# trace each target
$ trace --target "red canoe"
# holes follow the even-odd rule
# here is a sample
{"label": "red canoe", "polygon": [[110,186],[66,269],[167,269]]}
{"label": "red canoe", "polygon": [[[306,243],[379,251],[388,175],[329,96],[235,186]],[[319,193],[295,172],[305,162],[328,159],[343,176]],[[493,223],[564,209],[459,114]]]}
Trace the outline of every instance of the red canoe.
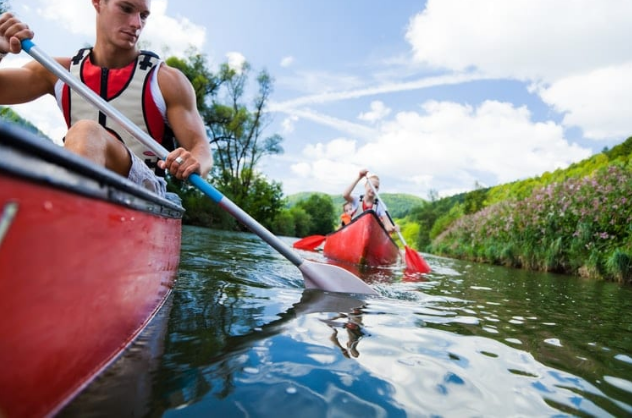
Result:
{"label": "red canoe", "polygon": [[326,257],[355,264],[369,266],[383,266],[395,263],[399,256],[399,249],[386,230],[374,211],[370,210],[364,212],[344,227],[326,236],[323,253]]}
{"label": "red canoe", "polygon": [[0,316],[0,417],[49,416],[58,412],[115,360],[146,326],[162,306],[173,287],[179,262],[182,208],[149,192],[106,170],[96,168],[84,160],[45,140],[4,122],[0,127]]}

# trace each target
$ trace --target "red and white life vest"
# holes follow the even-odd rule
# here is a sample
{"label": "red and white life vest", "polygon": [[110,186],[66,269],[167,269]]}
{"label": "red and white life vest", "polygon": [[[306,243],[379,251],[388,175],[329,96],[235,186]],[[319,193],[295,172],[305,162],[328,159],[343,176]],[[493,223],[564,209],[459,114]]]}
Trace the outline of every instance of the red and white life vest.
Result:
{"label": "red and white life vest", "polygon": [[[157,70],[162,62],[156,54],[146,51],[141,51],[138,57],[126,67],[114,69],[99,67],[91,63],[91,48],[83,48],[71,59],[70,72],[124,115],[132,122],[169,150],[174,149],[173,134],[166,121],[166,107],[156,80],[151,80],[158,75]],[[61,88],[55,88],[58,103],[61,108],[68,127],[80,120],[92,120],[96,121],[124,143],[135,154],[159,175],[164,176],[164,172],[157,167],[158,157],[113,120],[101,112],[62,82]]]}

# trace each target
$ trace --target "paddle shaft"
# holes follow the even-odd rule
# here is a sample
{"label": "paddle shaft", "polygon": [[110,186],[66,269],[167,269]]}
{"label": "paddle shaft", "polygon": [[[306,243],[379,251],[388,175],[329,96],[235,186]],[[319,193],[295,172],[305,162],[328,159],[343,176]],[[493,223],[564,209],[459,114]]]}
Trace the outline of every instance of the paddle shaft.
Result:
{"label": "paddle shaft", "polygon": [[[108,116],[118,123],[143,144],[163,160],[168,156],[168,151],[116,109],[75,77],[60,64],[42,51],[31,41],[31,40],[27,39],[22,41],[22,48],[47,69],[61,79],[78,93],[86,100],[91,103]],[[189,176],[188,180],[210,198],[217,203],[233,216],[266,242],[296,266],[301,265],[304,260],[293,251],[284,243],[211,185],[195,173]]]}

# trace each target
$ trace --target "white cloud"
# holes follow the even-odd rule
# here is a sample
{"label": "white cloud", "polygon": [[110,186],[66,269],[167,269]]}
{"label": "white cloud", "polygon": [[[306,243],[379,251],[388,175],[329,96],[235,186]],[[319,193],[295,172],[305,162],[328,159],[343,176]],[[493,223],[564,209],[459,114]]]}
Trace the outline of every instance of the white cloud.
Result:
{"label": "white cloud", "polygon": [[370,106],[371,110],[368,112],[361,113],[358,117],[361,120],[367,121],[371,123],[374,123],[384,118],[390,114],[391,110],[390,108],[386,107],[382,101],[377,100],[371,102]]}
{"label": "white cloud", "polygon": [[325,144],[321,143],[309,144],[304,148],[303,153],[306,157],[320,160],[325,159],[346,161],[348,158],[356,153],[356,141],[343,138],[337,138]]}
{"label": "white cloud", "polygon": [[298,191],[317,191],[334,194],[340,194],[357,174],[359,166],[335,159],[323,159],[312,159],[291,165],[293,176],[283,182],[283,188],[287,195]]}
{"label": "white cloud", "polygon": [[301,177],[307,177],[311,172],[311,167],[309,163],[305,162],[301,162],[299,163],[293,164],[289,167],[294,175]]}
{"label": "white cloud", "polygon": [[40,0],[40,6],[35,9],[42,18],[52,21],[57,21],[71,33],[79,35],[89,36],[93,38],[95,33],[95,10],[90,1],[60,0]]}
{"label": "white cloud", "polygon": [[[51,95],[47,95],[30,103],[8,106],[14,111],[34,125],[55,142],[61,145],[62,139],[66,132],[66,127],[64,119],[61,112],[57,106],[55,99]],[[18,68],[30,61],[30,58],[23,54],[19,55],[9,54],[2,62],[1,66],[4,68]]]}
{"label": "white cloud", "polygon": [[270,111],[285,111],[298,108],[302,106],[313,104],[323,104],[338,101],[398,92],[410,91],[432,87],[453,85],[485,79],[490,77],[475,73],[464,74],[451,74],[432,77],[426,77],[411,81],[401,82],[390,82],[368,87],[359,81],[355,83],[357,88],[343,89],[329,88],[323,92],[321,88],[319,93],[312,94],[281,102],[270,102]]}
{"label": "white cloud", "polygon": [[429,0],[425,10],[411,19],[406,36],[412,47],[414,59],[431,67],[459,72],[474,69],[487,76],[523,80],[537,84],[544,100],[555,109],[564,113],[564,127],[581,127],[590,139],[626,138],[630,133],[629,123],[630,107],[630,64],[632,60],[632,27],[629,23],[632,15],[632,2],[625,0],[598,2],[591,0],[559,1],[539,0],[519,0],[504,2],[492,0]]}
{"label": "white cloud", "polygon": [[362,125],[319,113],[310,109],[295,109],[280,107],[276,107],[276,111],[289,114],[293,118],[298,118],[312,121],[322,125],[328,126],[355,137],[370,138],[375,135],[375,130]]}
{"label": "white cloud", "polygon": [[230,52],[225,55],[228,62],[229,69],[230,68],[239,74],[242,72],[246,60],[242,53],[236,52]]}
{"label": "white cloud", "polygon": [[412,46],[415,59],[431,66],[460,71],[473,67],[493,76],[523,79],[543,79],[550,81],[575,73],[589,71],[595,68],[620,64],[628,60],[632,51],[632,28],[629,23],[632,15],[632,2],[625,0],[613,0],[601,2],[590,0],[518,0],[502,2],[494,0],[429,0],[425,10],[411,19],[406,37]]}
{"label": "white cloud", "polygon": [[54,97],[47,95],[32,102],[23,104],[10,106],[14,111],[34,125],[56,143],[62,145],[62,140],[66,133],[66,127],[64,119],[61,112],[57,106]]}
{"label": "white cloud", "polygon": [[364,84],[360,77],[353,75],[327,72],[313,70],[315,71],[300,71],[296,72],[291,76],[282,76],[277,79],[276,84],[280,87],[286,88],[307,94],[319,94],[323,92],[335,92],[358,88]]}
{"label": "white cloud", "polygon": [[281,67],[287,67],[291,66],[294,62],[294,57],[291,56],[287,56],[282,59],[280,63]]}
{"label": "white cloud", "polygon": [[194,24],[188,19],[180,16],[174,17],[167,15],[168,0],[153,0],[151,4],[151,14],[148,20],[141,39],[149,43],[150,49],[154,49],[164,57],[173,55],[181,57],[188,56],[187,51],[191,50],[202,51],[206,38],[206,29],[202,26]]}
{"label": "white cloud", "polygon": [[301,161],[302,187],[312,183],[312,190],[322,190],[325,184],[329,193],[340,193],[362,166],[380,174],[389,192],[406,192],[425,197],[430,189],[458,192],[472,189],[476,181],[485,184],[494,185],[534,176],[566,166],[591,155],[591,151],[569,143],[565,138],[562,127],[552,122],[534,122],[528,109],[497,101],[487,101],[476,107],[450,102],[429,101],[423,104],[421,112],[399,112],[391,120],[384,122],[375,140],[361,143],[339,138],[329,142],[305,146],[302,157],[295,157]]}
{"label": "white cloud", "polygon": [[[532,122],[530,112],[524,107],[515,108],[512,104],[488,100],[476,108],[455,103],[430,101],[423,105],[424,113],[410,112],[399,113],[391,123],[385,125],[379,140],[362,148],[358,156],[384,172],[397,171],[402,178],[424,175],[446,180],[459,171],[466,173],[474,180],[485,180],[479,177],[488,177],[493,184],[503,183],[540,174],[548,170],[564,167],[573,162],[588,157],[592,152],[570,144],[564,137],[562,128],[552,122]],[[392,157],[388,158],[389,149]]]}
{"label": "white cloud", "polygon": [[299,117],[295,115],[291,115],[287,117],[281,122],[282,130],[283,134],[289,134],[293,132],[294,132],[295,127],[295,123],[299,120]]}
{"label": "white cloud", "polygon": [[629,119],[632,114],[632,61],[623,65],[603,68],[590,72],[565,78],[553,83],[548,87],[541,89],[540,94],[543,100],[560,112],[564,113],[563,124],[567,126],[581,126],[586,137],[599,140],[603,139],[627,137],[632,135],[632,126]]}

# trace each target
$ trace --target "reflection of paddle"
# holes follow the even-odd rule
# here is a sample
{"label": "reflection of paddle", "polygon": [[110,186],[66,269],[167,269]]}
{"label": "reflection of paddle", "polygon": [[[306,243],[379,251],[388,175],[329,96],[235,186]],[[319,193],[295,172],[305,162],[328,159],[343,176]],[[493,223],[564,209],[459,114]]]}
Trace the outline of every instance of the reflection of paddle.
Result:
{"label": "reflection of paddle", "polygon": [[222,347],[212,347],[211,352],[220,352],[208,360],[213,363],[237,357],[239,353],[249,351],[261,341],[272,338],[290,328],[295,329],[297,325],[288,326],[290,322],[301,316],[316,313],[354,314],[359,309],[363,308],[368,303],[364,300],[340,293],[330,293],[315,289],[304,289],[302,295],[301,300],[284,312],[276,314],[277,319],[257,327],[240,335],[234,335],[227,331],[220,331],[227,335],[222,335]]}
{"label": "reflection of paddle", "polygon": [[[405,248],[405,261],[407,268],[407,272],[412,273],[427,273],[431,271],[430,267],[425,260],[421,257],[419,253],[408,247],[400,231],[397,229],[398,236]],[[376,196],[384,206],[385,211],[392,223],[393,221],[386,205],[379,195],[377,191],[368,177],[367,176],[367,181]]]}
{"label": "reflection of paddle", "polygon": [[322,235],[313,235],[301,239],[297,241],[293,244],[293,247],[298,249],[305,250],[313,250],[320,245],[326,240],[326,237]]}
{"label": "reflection of paddle", "polygon": [[[230,214],[299,268],[303,276],[306,288],[314,288],[336,292],[377,294],[377,292],[360,279],[342,268],[305,260],[279,239],[197,174],[189,175],[188,181]],[[75,77],[56,61],[41,51],[30,39],[22,40],[22,48],[47,69],[72,88],[85,99],[123,127],[140,142],[156,154],[160,159],[165,159],[168,154],[167,150],[127,118],[120,112]]]}

